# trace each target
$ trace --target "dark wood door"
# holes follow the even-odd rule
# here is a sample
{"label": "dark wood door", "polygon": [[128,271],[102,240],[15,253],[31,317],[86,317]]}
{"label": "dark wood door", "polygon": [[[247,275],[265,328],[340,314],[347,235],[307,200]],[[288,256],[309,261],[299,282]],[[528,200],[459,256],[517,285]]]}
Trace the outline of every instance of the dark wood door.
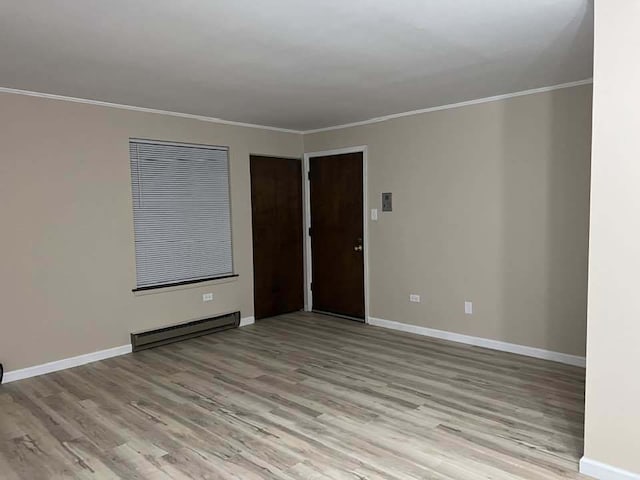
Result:
{"label": "dark wood door", "polygon": [[363,320],[365,316],[364,293],[363,208],[363,172],[362,153],[352,153],[339,155],[310,158],[311,233],[312,255],[312,290],[313,310],[338,314]]}
{"label": "dark wood door", "polygon": [[253,240],[254,282],[254,306],[256,319],[268,317],[304,309],[302,182],[301,160],[258,156],[250,156]]}

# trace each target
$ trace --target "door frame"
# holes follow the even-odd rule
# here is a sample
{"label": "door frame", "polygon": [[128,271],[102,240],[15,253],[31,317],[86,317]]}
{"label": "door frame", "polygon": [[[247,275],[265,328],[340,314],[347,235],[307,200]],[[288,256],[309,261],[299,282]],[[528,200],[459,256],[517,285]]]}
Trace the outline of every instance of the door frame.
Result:
{"label": "door frame", "polygon": [[313,295],[311,288],[312,274],[312,245],[309,230],[311,223],[311,213],[310,180],[309,176],[310,158],[355,153],[362,153],[363,193],[363,245],[364,253],[363,257],[364,271],[364,306],[365,312],[364,323],[369,324],[369,252],[368,223],[367,168],[367,145],[363,145],[322,151],[308,152],[303,155],[303,199],[304,205],[303,209],[304,215],[303,231],[304,237],[304,272],[305,284],[304,307],[305,311],[312,311]]}

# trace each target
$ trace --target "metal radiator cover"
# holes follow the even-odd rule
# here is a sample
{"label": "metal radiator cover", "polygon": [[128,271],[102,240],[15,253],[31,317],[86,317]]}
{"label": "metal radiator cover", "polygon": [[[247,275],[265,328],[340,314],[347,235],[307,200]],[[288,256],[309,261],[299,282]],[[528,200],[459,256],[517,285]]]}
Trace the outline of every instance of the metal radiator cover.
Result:
{"label": "metal radiator cover", "polygon": [[205,335],[219,331],[238,327],[240,322],[240,312],[234,312],[229,314],[208,318],[196,320],[188,322],[156,329],[131,334],[131,345],[134,352],[141,350],[200,336]]}

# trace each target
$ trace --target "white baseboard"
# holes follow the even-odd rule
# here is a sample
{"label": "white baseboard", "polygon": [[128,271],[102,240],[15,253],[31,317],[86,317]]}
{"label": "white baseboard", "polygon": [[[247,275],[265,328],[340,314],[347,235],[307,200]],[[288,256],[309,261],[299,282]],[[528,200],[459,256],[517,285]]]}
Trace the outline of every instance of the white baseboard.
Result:
{"label": "white baseboard", "polygon": [[[43,364],[16,370],[4,372],[3,384],[44,374],[58,371],[113,357],[126,354],[132,352],[132,346],[130,344],[121,346],[72,357],[50,362]],[[241,318],[239,326],[244,327],[255,323],[254,316]]]}
{"label": "white baseboard", "polygon": [[3,383],[7,383],[19,380],[37,376],[74,367],[109,358],[126,354],[132,352],[132,346],[130,344],[72,357],[50,362],[43,364],[16,370],[6,372],[4,375]]}
{"label": "white baseboard", "polygon": [[551,351],[538,348],[515,344],[489,339],[461,334],[393,321],[381,319],[373,317],[369,317],[368,322],[371,325],[412,333],[425,336],[447,340],[502,351],[543,359],[549,360],[580,367],[585,367],[586,361],[585,357],[578,356]]}
{"label": "white baseboard", "polygon": [[640,480],[640,474],[633,473],[628,471],[584,457],[582,457],[580,461],[580,473],[586,475],[593,477],[600,480]]}

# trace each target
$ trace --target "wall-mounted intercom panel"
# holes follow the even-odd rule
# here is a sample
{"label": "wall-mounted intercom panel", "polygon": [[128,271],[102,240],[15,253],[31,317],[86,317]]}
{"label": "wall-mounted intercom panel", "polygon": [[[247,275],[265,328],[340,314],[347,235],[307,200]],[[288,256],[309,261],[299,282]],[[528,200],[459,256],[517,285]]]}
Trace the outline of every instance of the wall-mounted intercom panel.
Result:
{"label": "wall-mounted intercom panel", "polygon": [[392,210],[392,193],[382,193],[382,211],[385,212],[391,212]]}

